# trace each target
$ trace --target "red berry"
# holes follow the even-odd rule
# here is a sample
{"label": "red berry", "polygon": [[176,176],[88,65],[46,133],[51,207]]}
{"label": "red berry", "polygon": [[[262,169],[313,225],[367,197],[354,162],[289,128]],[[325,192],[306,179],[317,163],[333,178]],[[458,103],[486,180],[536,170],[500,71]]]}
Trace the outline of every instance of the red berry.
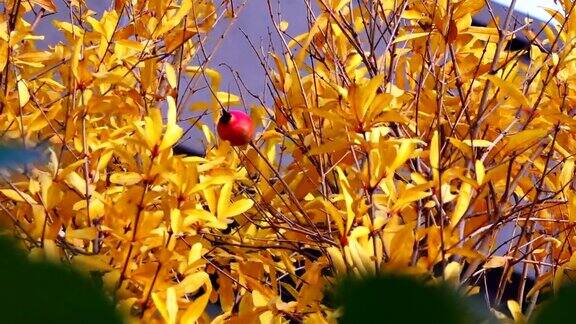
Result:
{"label": "red berry", "polygon": [[234,110],[232,111],[223,111],[223,113],[217,124],[217,131],[220,138],[224,140],[228,140],[232,146],[241,146],[250,143],[254,136],[255,129],[251,117],[247,114],[241,111]]}

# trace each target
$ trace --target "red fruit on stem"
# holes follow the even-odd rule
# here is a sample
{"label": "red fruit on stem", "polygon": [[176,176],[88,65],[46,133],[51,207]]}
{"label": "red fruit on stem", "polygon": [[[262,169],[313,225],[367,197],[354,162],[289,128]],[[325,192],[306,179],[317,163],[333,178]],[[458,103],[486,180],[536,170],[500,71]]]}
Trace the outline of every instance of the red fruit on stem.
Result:
{"label": "red fruit on stem", "polygon": [[224,140],[228,140],[232,146],[241,146],[250,143],[254,136],[255,130],[253,122],[250,116],[244,112],[235,110],[231,111],[226,111],[224,110],[222,115],[219,120],[217,126],[217,131],[220,138]]}

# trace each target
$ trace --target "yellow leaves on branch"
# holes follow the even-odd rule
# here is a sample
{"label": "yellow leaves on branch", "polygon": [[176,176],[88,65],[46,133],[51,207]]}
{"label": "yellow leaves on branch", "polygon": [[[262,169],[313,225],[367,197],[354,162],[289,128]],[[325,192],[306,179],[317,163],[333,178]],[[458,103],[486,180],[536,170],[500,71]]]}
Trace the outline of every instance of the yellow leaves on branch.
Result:
{"label": "yellow leaves on branch", "polygon": [[[203,272],[199,272],[188,277],[177,286],[167,288],[164,300],[159,293],[152,293],[152,299],[157,308],[164,320],[168,323],[195,323],[202,314],[205,308],[208,303],[212,288],[207,274]],[[203,287],[205,292],[195,299],[192,303],[188,305],[181,317],[179,315],[180,306],[179,305],[179,300],[183,294],[191,294]]]}
{"label": "yellow leaves on branch", "polygon": [[125,186],[133,185],[139,183],[142,179],[142,175],[138,173],[134,172],[118,172],[111,174],[109,179],[111,183],[120,185]]}
{"label": "yellow leaves on branch", "polygon": [[253,201],[249,199],[243,199],[236,201],[232,203],[230,201],[232,197],[232,188],[233,184],[229,182],[225,184],[221,187],[218,199],[217,210],[216,214],[221,221],[231,217],[237,216],[249,210],[253,206]]}
{"label": "yellow leaves on branch", "polygon": [[25,202],[32,205],[37,203],[36,202],[31,196],[26,193],[16,189],[1,189],[0,192],[1,193],[8,198],[14,201],[19,202]]}
{"label": "yellow leaves on branch", "polygon": [[49,12],[55,12],[57,8],[53,1],[54,0],[30,0],[30,3],[33,4],[38,5]]}
{"label": "yellow leaves on branch", "polygon": [[[518,52],[507,51],[508,26],[471,27],[473,15],[484,7],[484,1],[382,1],[368,9],[366,1],[322,0],[308,30],[300,35],[288,35],[293,26],[284,20],[271,22],[286,50],[261,59],[268,78],[265,97],[220,88],[227,82],[212,59],[221,39],[212,29],[217,24],[232,23],[239,4],[194,0],[115,1],[114,6],[100,15],[88,9],[83,1],[71,1],[72,21],[53,21],[52,27],[63,34],[64,41],[38,51],[41,30],[34,25],[35,13],[61,11],[50,0],[22,1],[14,18],[5,13],[0,22],[0,65],[3,87],[0,127],[4,137],[30,144],[45,142],[51,147],[47,165],[23,166],[24,175],[13,173],[0,188],[3,204],[2,222],[33,254],[64,261],[99,276],[124,311],[137,321],[174,323],[219,322],[333,321],[339,313],[323,303],[322,292],[337,275],[365,276],[386,270],[425,274],[456,286],[479,280],[490,269],[505,268],[510,260],[538,268],[544,278],[531,293],[548,285],[559,286],[573,259],[574,239],[566,230],[576,220],[574,111],[574,50],[567,46],[549,46],[557,36],[567,45],[574,31],[546,28],[549,39]],[[260,132],[252,146],[239,149],[216,139],[213,130],[222,108],[249,105]],[[520,234],[509,249],[494,250],[506,227]],[[183,156],[172,149],[181,142],[205,149],[204,156]],[[506,302],[515,320],[524,320],[517,300]],[[211,303],[223,311],[212,319],[206,310]],[[576,26],[574,17],[562,18],[570,26]],[[520,58],[529,51],[529,65]]]}
{"label": "yellow leaves on branch", "polygon": [[180,4],[179,8],[175,10],[174,14],[167,13],[164,17],[159,23],[158,28],[157,26],[152,36],[155,38],[171,30],[179,24],[185,16],[187,16],[192,8],[192,0],[183,0]]}
{"label": "yellow leaves on branch", "polygon": [[[119,303],[129,309],[139,303],[147,303],[147,311],[140,316],[148,321],[195,322],[202,316],[213,293],[204,255],[210,248],[209,241],[196,239],[197,232],[227,229],[230,221],[251,209],[253,201],[238,194],[236,182],[246,174],[237,170],[238,159],[226,159],[226,151],[211,159],[189,159],[174,155],[172,149],[182,138],[184,132],[177,100],[186,97],[178,95],[181,73],[193,58],[196,42],[192,36],[210,32],[220,12],[210,1],[169,1],[160,0],[125,6],[122,1],[116,1],[114,8],[99,15],[86,9],[84,2],[73,1],[70,8],[75,18],[70,22],[53,21],[53,26],[64,35],[64,43],[51,44],[47,51],[37,51],[35,42],[43,37],[33,34],[32,22],[25,21],[38,13],[38,21],[46,19],[42,14],[59,10],[52,1],[31,1],[14,3],[16,17],[8,17],[10,9],[0,18],[0,63],[6,85],[0,121],[4,136],[28,142],[48,142],[51,154],[48,165],[26,166],[26,180],[14,173],[0,190],[6,204],[4,217],[14,221],[16,235],[26,237],[34,254],[49,255],[55,262],[68,255],[67,262],[82,270],[98,273],[111,293],[117,294]],[[221,198],[218,212],[207,211],[203,207],[211,198],[206,192],[215,192],[224,184],[228,191]],[[171,285],[175,272],[181,280],[177,285]],[[183,48],[177,60],[171,53],[178,48]],[[193,249],[185,247],[191,237]],[[201,291],[193,301],[188,297]],[[231,95],[229,101],[237,101],[238,97]],[[126,19],[130,15],[139,19]]]}
{"label": "yellow leaves on branch", "polygon": [[174,98],[168,95],[167,99],[168,111],[167,116],[168,116],[164,135],[162,128],[163,123],[160,110],[157,108],[152,108],[152,113],[150,117],[145,117],[144,128],[137,124],[134,125],[139,136],[146,144],[148,148],[152,153],[155,150],[163,151],[173,146],[179,140],[183,133],[182,128],[178,125],[176,120],[177,118],[176,104]]}

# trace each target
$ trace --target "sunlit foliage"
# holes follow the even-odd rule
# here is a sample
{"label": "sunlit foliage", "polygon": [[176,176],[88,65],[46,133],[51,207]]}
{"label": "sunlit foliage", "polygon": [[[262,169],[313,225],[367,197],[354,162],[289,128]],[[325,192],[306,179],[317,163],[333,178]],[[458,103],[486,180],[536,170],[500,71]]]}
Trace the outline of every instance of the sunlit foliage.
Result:
{"label": "sunlit foliage", "polygon": [[[575,162],[576,49],[576,18],[571,1],[563,1],[565,16],[555,14],[558,23],[546,26],[515,21],[509,13],[485,27],[472,26],[472,17],[486,6],[485,0],[307,0],[309,27],[305,34],[290,35],[289,21],[280,21],[272,12],[273,2],[261,1],[263,15],[272,21],[278,47],[265,58],[252,41],[255,51],[266,70],[270,102],[251,92],[251,113],[260,130],[253,143],[237,149],[214,135],[215,122],[224,107],[246,106],[247,97],[230,89],[221,89],[221,67],[209,65],[221,39],[215,28],[232,26],[245,3],[241,1],[173,0],[115,0],[105,13],[96,13],[79,0],[56,6],[52,0],[4,0],[0,20],[0,82],[3,88],[0,110],[0,127],[3,137],[31,146],[48,144],[49,162],[3,178],[0,222],[9,234],[18,237],[31,256],[70,264],[98,276],[128,321],[181,323],[207,322],[266,323],[290,320],[314,323],[335,322],[342,313],[325,302],[324,292],[340,274],[365,275],[395,270],[435,282],[444,281],[470,295],[481,293],[485,271],[503,269],[494,303],[507,305],[508,313],[495,312],[498,317],[521,321],[532,313],[541,292],[559,288],[576,265],[573,255],[576,214]],[[65,39],[40,51],[36,45],[46,31],[35,28],[54,11],[69,13],[69,20],[54,20],[52,25]],[[173,146],[185,139],[190,127],[198,131],[192,143],[205,146],[205,157],[173,155]],[[511,300],[502,300],[508,277],[515,271],[523,273],[520,292]],[[509,52],[507,42],[520,34],[530,39],[527,48]],[[209,100],[195,103],[190,96],[207,86]],[[531,291],[524,286],[528,273],[539,278]]]}

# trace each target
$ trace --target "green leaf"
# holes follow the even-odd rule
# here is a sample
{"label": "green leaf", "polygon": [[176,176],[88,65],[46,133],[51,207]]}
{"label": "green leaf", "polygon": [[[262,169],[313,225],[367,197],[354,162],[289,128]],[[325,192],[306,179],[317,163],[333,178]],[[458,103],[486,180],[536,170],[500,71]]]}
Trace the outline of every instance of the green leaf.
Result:
{"label": "green leaf", "polygon": [[34,262],[28,261],[22,252],[11,242],[4,237],[0,237],[0,274],[0,287],[2,287],[2,297],[0,301],[0,311],[3,323],[122,323],[121,317],[116,313],[111,299],[88,278],[68,267],[46,262]]}
{"label": "green leaf", "polygon": [[572,284],[561,288],[556,295],[549,299],[544,301],[540,306],[530,322],[534,324],[543,324],[566,323],[572,323],[574,319],[574,316],[570,310],[576,305],[576,285]]}
{"label": "green leaf", "polygon": [[331,296],[338,307],[342,307],[343,314],[339,321],[341,323],[485,323],[489,318],[488,314],[478,314],[480,306],[474,305],[465,297],[458,295],[452,288],[441,284],[427,284],[411,277],[388,274],[359,279],[348,277],[344,278],[337,283]]}

